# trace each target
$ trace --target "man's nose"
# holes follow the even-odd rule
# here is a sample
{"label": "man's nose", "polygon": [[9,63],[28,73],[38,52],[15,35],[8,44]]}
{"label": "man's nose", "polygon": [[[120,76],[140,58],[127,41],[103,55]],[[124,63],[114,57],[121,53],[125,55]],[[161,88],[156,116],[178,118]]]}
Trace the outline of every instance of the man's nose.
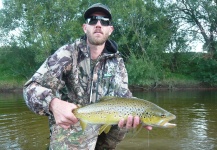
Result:
{"label": "man's nose", "polygon": [[96,26],[102,26],[101,22],[99,21],[101,20],[98,20]]}

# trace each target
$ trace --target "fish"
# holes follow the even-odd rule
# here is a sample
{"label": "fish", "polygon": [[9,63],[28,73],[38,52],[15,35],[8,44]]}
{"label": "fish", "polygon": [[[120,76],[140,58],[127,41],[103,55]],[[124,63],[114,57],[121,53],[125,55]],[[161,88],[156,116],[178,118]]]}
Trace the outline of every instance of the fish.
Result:
{"label": "fish", "polygon": [[99,130],[99,135],[103,132],[108,133],[112,125],[117,125],[122,118],[126,121],[129,115],[135,116],[139,116],[140,120],[140,128],[144,126],[149,126],[165,128],[171,128],[176,127],[176,124],[168,122],[177,118],[176,117],[176,116],[155,104],[151,102],[146,100],[133,97],[131,98],[117,97],[109,96],[105,96],[100,99],[99,102],[95,103],[82,107],[77,108],[72,111],[72,113],[79,119],[83,132],[87,126],[87,124],[95,124],[102,125]]}

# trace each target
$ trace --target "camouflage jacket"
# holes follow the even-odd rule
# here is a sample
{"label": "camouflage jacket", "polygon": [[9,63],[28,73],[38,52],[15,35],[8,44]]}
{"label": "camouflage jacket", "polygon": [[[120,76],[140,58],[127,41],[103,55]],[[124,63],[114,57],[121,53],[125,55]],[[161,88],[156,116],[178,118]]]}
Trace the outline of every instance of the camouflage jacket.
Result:
{"label": "camouflage jacket", "polygon": [[128,78],[125,66],[122,58],[117,50],[117,46],[115,42],[110,40],[106,42],[106,47],[103,52],[95,62],[90,59],[90,52],[85,40],[81,38],[77,40],[72,44],[65,45],[56,51],[53,55],[48,58],[36,72],[30,80],[25,83],[24,88],[24,98],[28,107],[33,111],[41,115],[51,115],[49,108],[50,101],[56,97],[66,101],[71,102],[76,104],[85,105],[95,102],[101,97],[107,95],[111,96],[130,97],[132,95],[128,88]]}
{"label": "camouflage jacket", "polygon": [[128,77],[124,63],[122,58],[117,50],[117,46],[115,42],[111,40],[107,40],[105,47],[102,53],[96,61],[91,60],[89,49],[86,43],[86,38],[77,39],[73,44],[64,45],[60,48],[44,62],[40,68],[36,72],[29,81],[25,83],[23,92],[24,94],[24,98],[28,107],[34,112],[41,115],[48,115],[49,117],[50,126],[56,123],[52,114],[49,110],[49,105],[52,99],[56,97],[63,100],[73,103],[83,105],[87,105],[98,101],[100,97],[107,95],[112,96],[129,97],[133,96],[132,95],[128,88]]}

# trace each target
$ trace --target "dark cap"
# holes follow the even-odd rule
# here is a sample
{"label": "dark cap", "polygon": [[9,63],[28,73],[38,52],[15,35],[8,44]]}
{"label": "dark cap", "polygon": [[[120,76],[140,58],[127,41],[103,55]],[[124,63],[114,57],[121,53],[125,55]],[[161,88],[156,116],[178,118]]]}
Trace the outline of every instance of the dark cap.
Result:
{"label": "dark cap", "polygon": [[109,16],[110,20],[111,18],[112,20],[111,11],[107,6],[100,3],[95,3],[97,4],[94,4],[88,8],[84,14],[85,21],[88,17],[91,17],[89,16],[95,12],[102,12],[106,14],[108,18]]}

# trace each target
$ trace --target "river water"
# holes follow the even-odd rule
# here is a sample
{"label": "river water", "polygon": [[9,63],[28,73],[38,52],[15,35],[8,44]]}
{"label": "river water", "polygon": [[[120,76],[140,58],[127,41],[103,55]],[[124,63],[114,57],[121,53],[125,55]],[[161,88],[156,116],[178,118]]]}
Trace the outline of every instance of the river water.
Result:
{"label": "river water", "polygon": [[[124,140],[119,145],[117,149],[120,150],[148,150],[146,149],[153,150],[213,150],[217,149],[217,91],[162,91],[160,92],[133,92],[134,96],[148,100],[176,115],[177,119],[172,122],[177,124],[177,127],[172,129],[154,128],[151,132],[144,129],[135,135],[133,132],[129,132]],[[46,117],[37,115],[31,112],[26,106],[21,93],[0,93],[0,150],[45,150],[48,148],[49,140],[49,135],[48,122]]]}

